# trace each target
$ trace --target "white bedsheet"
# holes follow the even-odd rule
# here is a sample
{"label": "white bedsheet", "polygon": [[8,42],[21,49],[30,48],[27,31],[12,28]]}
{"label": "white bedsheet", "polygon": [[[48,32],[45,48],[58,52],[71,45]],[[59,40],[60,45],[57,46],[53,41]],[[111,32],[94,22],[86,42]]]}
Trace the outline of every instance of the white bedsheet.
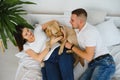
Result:
{"label": "white bedsheet", "polygon": [[[23,52],[16,55],[18,56],[17,57],[21,58],[20,59],[18,69],[16,75],[15,80],[42,80],[42,75],[40,71],[41,69],[39,62],[36,61],[26,55],[23,56],[22,54],[26,54]],[[120,44],[118,45],[117,45],[110,47],[109,48],[110,53],[113,57],[115,61],[116,65],[116,71],[113,77],[115,78],[112,80],[120,80],[120,57],[119,59],[120,55]],[[80,64],[80,62],[74,69],[74,76],[75,80],[79,80],[78,79],[83,72],[84,72],[87,67],[87,62],[85,62],[85,66],[83,68]],[[22,55],[20,56],[17,55]]]}
{"label": "white bedsheet", "polygon": [[26,54],[24,52],[20,53],[19,53],[18,52],[17,57],[19,57],[20,58],[19,63],[19,64],[16,74],[15,80],[42,80],[42,76],[40,71],[41,69],[39,62],[38,62],[34,60],[28,56],[26,55],[25,57],[25,55],[21,57],[19,56],[18,55],[18,54],[22,55],[20,54],[24,53],[22,54]]}
{"label": "white bedsheet", "polygon": [[116,67],[116,71],[114,75],[115,78],[119,78],[118,80],[120,80],[120,58],[119,59],[120,55],[120,44],[118,45],[112,46],[110,49],[109,47],[110,53],[113,57],[115,61]]}

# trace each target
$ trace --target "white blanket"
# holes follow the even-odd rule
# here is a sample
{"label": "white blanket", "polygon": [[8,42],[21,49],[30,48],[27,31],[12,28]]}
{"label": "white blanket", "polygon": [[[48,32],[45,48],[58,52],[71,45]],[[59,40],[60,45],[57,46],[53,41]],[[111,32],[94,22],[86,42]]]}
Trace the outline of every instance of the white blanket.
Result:
{"label": "white blanket", "polygon": [[[18,69],[16,75],[15,80],[42,80],[42,75],[40,71],[41,69],[39,62],[36,61],[31,58],[22,51],[23,52],[18,53],[16,56],[20,58]],[[120,78],[120,57],[119,59],[120,55],[120,45],[116,45],[109,48],[110,53],[113,57],[115,61],[116,65],[116,71],[113,77],[115,78],[112,80],[119,80]],[[87,62],[85,62],[85,66],[83,68],[80,64],[80,62],[74,69],[74,80],[78,80],[78,79],[83,72],[84,72],[87,67]]]}
{"label": "white blanket", "polygon": [[41,68],[39,62],[38,62],[34,60],[30,57],[28,55],[24,55],[26,54],[22,51],[23,52],[18,53],[16,56],[20,58],[19,64],[16,74],[15,80],[42,80],[42,79],[41,70],[40,72]]}
{"label": "white blanket", "polygon": [[119,45],[112,46],[112,47],[108,49],[110,49],[110,53],[113,57],[115,61],[116,67],[116,71],[114,75],[115,78],[119,78],[118,80],[120,80],[120,58],[119,59],[120,55],[120,43]]}

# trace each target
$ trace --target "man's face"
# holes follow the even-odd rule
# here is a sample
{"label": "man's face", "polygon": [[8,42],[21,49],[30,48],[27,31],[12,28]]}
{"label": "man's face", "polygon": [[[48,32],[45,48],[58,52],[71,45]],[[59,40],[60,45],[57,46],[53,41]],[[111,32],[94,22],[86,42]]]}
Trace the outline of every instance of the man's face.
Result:
{"label": "man's face", "polygon": [[72,13],[70,22],[73,28],[76,29],[79,27],[79,21],[80,21],[77,16],[78,15],[73,14]]}

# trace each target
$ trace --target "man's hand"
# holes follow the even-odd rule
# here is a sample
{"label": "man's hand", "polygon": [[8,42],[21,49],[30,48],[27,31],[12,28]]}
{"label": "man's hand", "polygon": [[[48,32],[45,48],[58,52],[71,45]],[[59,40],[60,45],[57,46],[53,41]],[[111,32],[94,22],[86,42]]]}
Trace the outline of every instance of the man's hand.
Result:
{"label": "man's hand", "polygon": [[71,49],[71,48],[73,44],[69,43],[71,42],[66,42],[65,45],[66,48]]}

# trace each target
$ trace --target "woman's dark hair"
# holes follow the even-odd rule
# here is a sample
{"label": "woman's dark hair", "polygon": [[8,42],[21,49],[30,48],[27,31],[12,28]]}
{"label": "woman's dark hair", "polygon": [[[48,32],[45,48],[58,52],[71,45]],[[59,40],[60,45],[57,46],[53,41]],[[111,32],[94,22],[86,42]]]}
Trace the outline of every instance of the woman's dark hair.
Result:
{"label": "woman's dark hair", "polygon": [[73,9],[72,14],[76,14],[78,16],[84,15],[87,19],[87,14],[86,10],[82,8],[79,8],[74,10]]}
{"label": "woman's dark hair", "polygon": [[20,52],[21,51],[23,50],[23,45],[26,41],[22,36],[22,31],[24,27],[25,29],[25,26],[23,25],[17,25],[16,28],[16,32],[14,34],[15,39],[18,47]]}

